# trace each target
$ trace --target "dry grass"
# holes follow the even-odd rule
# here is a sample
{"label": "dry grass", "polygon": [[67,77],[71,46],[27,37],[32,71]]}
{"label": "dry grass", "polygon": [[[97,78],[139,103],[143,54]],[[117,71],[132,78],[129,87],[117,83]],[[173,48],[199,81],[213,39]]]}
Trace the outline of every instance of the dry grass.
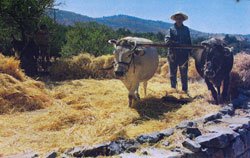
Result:
{"label": "dry grass", "polygon": [[[19,113],[12,113],[0,115],[0,154],[8,155],[32,150],[37,151],[43,154],[49,151],[54,150],[64,151],[67,148],[82,145],[90,145],[116,139],[119,137],[133,138],[143,133],[149,133],[174,126],[184,119],[193,119],[212,112],[217,111],[220,107],[207,103],[206,97],[209,93],[203,82],[190,83],[190,94],[192,98],[200,96],[200,99],[196,99],[189,103],[182,105],[180,103],[163,101],[161,98],[166,95],[179,99],[190,99],[187,95],[179,91],[171,90],[168,79],[163,73],[163,66],[161,66],[154,78],[150,80],[148,87],[148,97],[141,94],[142,100],[135,104],[133,109],[128,107],[127,91],[121,81],[113,79],[105,80],[84,79],[61,82],[55,82],[47,85],[48,89],[46,90],[43,84],[40,83],[24,76],[23,81],[6,73],[0,73],[0,83],[3,90],[0,91],[0,104],[3,109],[8,109],[14,111],[24,111],[45,108],[40,110]],[[87,54],[68,59],[75,62],[64,61],[66,64],[71,63],[65,68],[63,64],[58,66],[54,71],[58,71],[62,75],[60,71],[66,72],[64,75],[74,75],[79,73],[79,77],[90,76],[98,78],[109,74],[98,69],[109,65],[112,60],[110,56],[103,56],[95,59]],[[79,72],[76,71],[78,67],[83,67]],[[164,58],[160,63],[164,65]],[[69,70],[72,65],[74,70]],[[7,105],[12,108],[3,107]],[[48,107],[48,103],[53,104]],[[57,100],[52,103],[53,99]],[[69,72],[76,73],[71,74]],[[140,91],[143,91],[141,87]],[[80,73],[85,72],[85,74]]]}
{"label": "dry grass", "polygon": [[[104,79],[102,78],[109,79],[114,78],[114,74],[113,74],[112,70],[106,71],[100,70],[100,69],[109,67],[112,64],[113,60],[113,56],[111,55],[104,55],[96,58],[87,53],[83,53],[78,55],[71,58],[61,59],[53,64],[50,70],[50,72],[52,79],[59,81],[67,80],[72,79],[91,78]],[[165,58],[160,58],[159,63],[158,70],[157,68],[156,74],[157,74],[163,77],[167,77],[169,73],[167,59]],[[189,79],[192,80],[196,80],[200,79],[200,77],[196,70],[195,66],[194,61],[192,58],[189,63]],[[179,70],[178,72],[178,77],[179,75]]]}
{"label": "dry grass", "polygon": [[99,69],[104,68],[110,66],[113,60],[113,56],[109,55],[101,56],[96,58],[87,53],[83,53],[78,55],[71,58],[63,58],[55,62],[50,69],[50,73],[53,80],[61,81],[64,80],[72,79],[91,78],[112,78],[114,77],[112,71],[104,71]]}
{"label": "dry grass", "polygon": [[18,61],[13,58],[5,57],[2,55],[0,55],[0,88],[1,86],[0,93],[0,114],[3,114],[17,112],[30,111],[47,107],[48,106],[52,103],[51,99],[46,93],[45,87],[43,83],[34,80],[30,78],[26,77],[22,70],[20,70],[19,65],[19,61]]}
{"label": "dry grass", "polygon": [[11,76],[12,76],[18,80],[23,81],[26,79],[24,72],[20,69],[20,61],[15,59],[14,57],[6,57],[1,54],[0,55],[0,73],[7,74]]}
{"label": "dry grass", "polygon": [[[136,104],[134,108],[128,108],[127,91],[120,80],[96,80],[90,79],[61,82],[50,85],[51,91],[51,96],[59,100],[53,105],[43,110],[31,112],[20,113],[13,115],[4,115],[0,116],[0,124],[2,128],[0,130],[0,153],[11,154],[30,150],[34,150],[43,153],[56,149],[60,151],[73,146],[85,145],[89,145],[115,139],[119,137],[132,138],[141,134],[155,131],[174,126],[184,119],[192,119],[217,110],[219,107],[209,104],[203,99],[196,100],[188,104],[182,105],[176,103],[164,102],[160,99],[168,90],[168,94],[182,99],[186,95],[170,90],[169,82],[159,76],[155,76],[149,83],[148,94],[146,98],[142,95],[143,100]],[[190,83],[190,94],[192,97],[200,95],[207,96],[206,86],[201,83]]]}
{"label": "dry grass", "polygon": [[241,52],[234,56],[234,64],[233,69],[231,73],[231,80],[230,93],[232,98],[234,98],[238,96],[238,90],[239,88],[250,89],[250,54],[244,53],[246,52]]}

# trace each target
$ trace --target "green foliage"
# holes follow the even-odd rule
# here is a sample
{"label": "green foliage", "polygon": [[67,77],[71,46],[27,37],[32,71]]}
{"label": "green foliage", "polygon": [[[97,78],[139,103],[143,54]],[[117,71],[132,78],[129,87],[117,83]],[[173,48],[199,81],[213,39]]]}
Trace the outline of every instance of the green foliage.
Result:
{"label": "green foliage", "polygon": [[109,45],[107,41],[112,38],[116,38],[117,36],[114,31],[110,28],[104,25],[101,25],[94,22],[89,22],[91,23],[78,23],[70,29],[69,30],[66,34],[66,38],[67,42],[66,45],[63,46],[62,51],[62,55],[65,56],[70,56],[79,54],[81,52],[88,52],[93,55],[96,56],[109,53],[112,52],[113,47]]}
{"label": "green foliage", "polygon": [[0,3],[0,18],[3,23],[10,27],[18,29],[21,33],[22,35],[22,39],[25,39],[25,33],[29,34],[34,32],[35,31],[40,20],[40,18],[43,14],[46,8],[53,6],[54,0],[1,0]]}
{"label": "green foliage", "polygon": [[50,35],[50,42],[49,40],[50,47],[50,51],[53,56],[53,53],[57,53],[61,52],[61,49],[66,42],[66,33],[69,29],[69,27],[56,23],[50,18],[47,16],[43,16],[41,20],[40,25],[43,24],[45,24],[48,28]]}

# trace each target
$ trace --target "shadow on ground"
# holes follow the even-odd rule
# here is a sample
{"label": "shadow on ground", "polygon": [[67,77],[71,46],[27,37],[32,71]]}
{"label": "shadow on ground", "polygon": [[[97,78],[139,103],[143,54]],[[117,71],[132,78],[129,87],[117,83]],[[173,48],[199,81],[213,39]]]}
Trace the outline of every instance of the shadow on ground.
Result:
{"label": "shadow on ground", "polygon": [[192,101],[191,99],[177,99],[173,97],[169,96],[168,97],[158,98],[154,98],[154,97],[142,99],[142,100],[135,103],[134,108],[139,113],[142,120],[156,119],[158,120],[162,119],[162,118],[164,114],[165,113],[173,111],[178,110],[182,105]]}

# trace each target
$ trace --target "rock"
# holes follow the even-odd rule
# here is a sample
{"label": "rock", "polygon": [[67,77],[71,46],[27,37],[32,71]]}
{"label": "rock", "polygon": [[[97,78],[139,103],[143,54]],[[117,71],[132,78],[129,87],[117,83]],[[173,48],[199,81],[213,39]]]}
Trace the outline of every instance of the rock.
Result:
{"label": "rock", "polygon": [[140,144],[136,141],[131,139],[131,140],[120,139],[120,140],[115,141],[111,142],[107,149],[107,155],[110,156],[120,154],[126,151],[127,152],[135,152],[138,148]]}
{"label": "rock", "polygon": [[204,119],[203,117],[205,124],[207,122],[216,120],[222,118],[222,114],[218,112],[218,113],[209,114],[205,116],[204,115]]}
{"label": "rock", "polygon": [[239,136],[234,142],[232,145],[232,149],[230,150],[234,150],[233,151],[237,157],[244,153],[245,149],[244,151],[244,144],[240,138]]}
{"label": "rock", "polygon": [[47,153],[45,157],[46,158],[56,158],[57,156],[57,152],[53,151],[48,153]]}
{"label": "rock", "polygon": [[[135,153],[139,153],[137,154],[142,156],[138,158],[143,158],[145,157],[146,158],[181,158],[182,156],[182,154],[177,152],[173,152],[168,150],[157,148],[151,147],[147,147],[142,149],[138,152]],[[129,158],[134,158],[133,156],[129,156],[131,157],[126,157]],[[136,158],[138,157],[135,156],[135,158]],[[145,153],[147,154],[144,154]]]}
{"label": "rock", "polygon": [[4,157],[2,158],[38,158],[39,156],[36,152],[30,151],[25,153],[13,155]]}
{"label": "rock", "polygon": [[186,139],[182,144],[184,147],[192,151],[192,152],[196,152],[200,151],[201,147],[202,146],[198,143],[189,139]]}
{"label": "rock", "polygon": [[140,155],[136,153],[122,153],[124,154],[120,154],[119,157],[120,158],[149,158],[149,157],[145,155],[141,155],[140,153]]}
{"label": "rock", "polygon": [[243,124],[230,124],[228,127],[234,131],[236,131],[237,133],[238,130],[243,128]]}
{"label": "rock", "polygon": [[188,120],[184,120],[186,121],[183,121],[175,127],[178,129],[183,129],[189,127],[196,127],[197,125],[197,123],[193,121]]}
{"label": "rock", "polygon": [[170,145],[169,141],[165,141],[161,144],[164,146],[169,146]]}
{"label": "rock", "polygon": [[156,143],[163,139],[164,137],[164,135],[162,133],[158,132],[153,132],[155,133],[147,134],[146,134],[138,136],[136,140],[140,143],[142,144],[147,142],[148,143]]}
{"label": "rock", "polygon": [[211,127],[206,127],[206,131],[207,130],[210,132],[217,133],[221,133],[226,135],[229,139],[229,141],[231,141],[240,136],[240,135],[231,129],[231,128],[219,126],[209,126]]}
{"label": "rock", "polygon": [[96,157],[102,155],[104,156],[107,155],[107,150],[110,143],[111,142],[106,142],[108,143],[99,144],[94,146],[86,147],[75,147],[65,152],[66,155],[68,155],[76,157]]}
{"label": "rock", "polygon": [[169,137],[169,136],[173,135],[174,131],[174,128],[168,128],[170,129],[166,129],[159,132],[161,134],[165,137]]}
{"label": "rock", "polygon": [[246,128],[250,128],[250,118],[244,117],[234,117],[230,118],[226,118],[220,119],[220,123],[221,122],[229,124],[242,124],[242,127]]}
{"label": "rock", "polygon": [[227,114],[226,114],[221,117],[223,118],[231,118],[231,116]]}
{"label": "rock", "polygon": [[182,134],[191,139],[195,138],[196,137],[201,135],[201,132],[198,128],[188,127],[187,128],[183,130]]}
{"label": "rock", "polygon": [[244,103],[248,100],[250,99],[246,96],[242,94],[241,94],[237,97],[239,98],[234,99],[232,102],[234,108],[244,108]]}
{"label": "rock", "polygon": [[239,92],[244,95],[248,97],[250,97],[250,90],[246,89],[239,89]]}
{"label": "rock", "polygon": [[223,114],[224,115],[228,115],[232,116],[234,114],[234,110],[233,106],[228,106],[230,105],[223,107],[219,112]]}
{"label": "rock", "polygon": [[198,136],[199,137],[195,138],[195,141],[201,145],[202,147],[215,148],[223,148],[229,145],[230,143],[230,141],[226,134],[220,133],[209,133],[204,135]]}

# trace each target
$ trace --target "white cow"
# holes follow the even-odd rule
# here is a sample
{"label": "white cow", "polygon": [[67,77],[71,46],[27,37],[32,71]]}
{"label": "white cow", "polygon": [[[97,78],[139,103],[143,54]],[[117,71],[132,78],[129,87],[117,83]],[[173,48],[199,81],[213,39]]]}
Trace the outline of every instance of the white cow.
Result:
{"label": "white cow", "polygon": [[153,43],[152,42],[152,41],[144,38],[132,37],[126,37],[118,40],[108,40],[110,41],[108,42],[113,44],[115,48],[114,53],[115,58],[114,61],[114,72],[117,78],[121,79],[121,80],[129,91],[128,97],[129,99],[129,104],[130,108],[133,104],[134,99],[135,100],[139,100],[140,98],[138,93],[139,83],[143,82],[145,96],[146,94],[147,81],[151,78],[152,78],[156,71],[158,66],[159,60],[159,59],[156,48],[151,47],[147,47],[137,46],[137,44]]}

